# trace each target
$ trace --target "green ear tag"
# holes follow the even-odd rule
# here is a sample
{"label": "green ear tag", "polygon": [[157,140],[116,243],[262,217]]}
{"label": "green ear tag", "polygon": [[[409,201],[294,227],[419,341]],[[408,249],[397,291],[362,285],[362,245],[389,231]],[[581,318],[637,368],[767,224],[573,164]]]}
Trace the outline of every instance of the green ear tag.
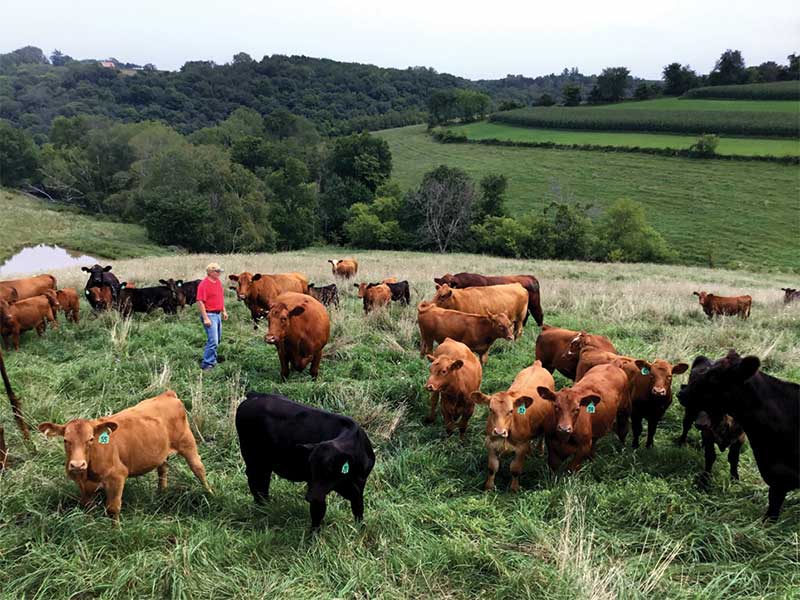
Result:
{"label": "green ear tag", "polygon": [[108,444],[110,440],[110,436],[108,431],[105,431],[99,436],[98,441],[101,444]]}
{"label": "green ear tag", "polygon": [[596,412],[595,404],[592,402],[587,405],[587,413],[592,414]]}
{"label": "green ear tag", "polygon": [[524,415],[526,412],[526,406],[524,405],[522,405],[518,407],[517,412],[522,415]]}
{"label": "green ear tag", "polygon": [[348,462],[345,462],[342,467],[341,472],[343,474],[348,474],[350,469],[349,464]]}
{"label": "green ear tag", "polygon": [[642,367],[641,372],[642,375],[648,375],[650,372],[649,368],[645,367]]}

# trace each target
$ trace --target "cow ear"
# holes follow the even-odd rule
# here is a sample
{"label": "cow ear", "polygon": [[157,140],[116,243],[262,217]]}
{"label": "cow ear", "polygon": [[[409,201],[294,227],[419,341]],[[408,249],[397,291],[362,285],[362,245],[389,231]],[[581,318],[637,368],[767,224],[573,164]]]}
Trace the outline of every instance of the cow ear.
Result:
{"label": "cow ear", "polygon": [[644,360],[640,359],[636,359],[634,362],[638,370],[644,374],[643,370],[647,368],[647,372],[651,371],[652,367],[650,363]]}
{"label": "cow ear", "polygon": [[692,371],[693,370],[697,367],[701,366],[702,365],[706,365],[710,363],[710,361],[707,357],[703,355],[698,355],[694,360],[691,366]]}
{"label": "cow ear", "polygon": [[84,266],[85,267],[81,267],[81,270],[85,272],[90,272],[92,271],[88,268]]}
{"label": "cow ear", "polygon": [[95,436],[99,435],[105,431],[113,432],[118,429],[118,424],[113,421],[104,421],[94,426],[94,432]]}
{"label": "cow ear", "polygon": [[123,281],[125,282],[121,282],[120,287],[122,289],[123,289],[127,286],[127,282]]}
{"label": "cow ear", "polygon": [[108,272],[112,270],[112,266],[111,265],[107,265],[109,266],[104,267],[103,271],[106,272]]}
{"label": "cow ear", "polygon": [[49,437],[64,436],[65,426],[49,422],[44,422],[39,425],[38,428],[39,431]]}
{"label": "cow ear", "polygon": [[353,284],[355,288],[359,288],[360,287],[359,284]]}
{"label": "cow ear", "polygon": [[252,281],[257,281],[261,279],[262,277],[263,276],[259,273],[253,274]]}
{"label": "cow ear", "polygon": [[536,390],[540,397],[544,399],[552,402],[556,402],[556,394],[549,388],[542,386],[538,386]]}
{"label": "cow ear", "polygon": [[689,367],[689,365],[685,363],[681,362],[676,364],[672,366],[672,374],[675,375],[681,374],[687,371]]}
{"label": "cow ear", "polygon": [[486,395],[479,391],[473,391],[470,395],[470,399],[473,403],[477,404],[490,405],[491,396]]}
{"label": "cow ear", "polygon": [[294,317],[298,316],[304,313],[305,311],[305,307],[303,306],[296,306],[289,312],[289,316]]}
{"label": "cow ear", "polygon": [[433,280],[437,286],[442,284],[445,281],[441,278],[434,278]]}
{"label": "cow ear", "polygon": [[753,356],[747,356],[742,358],[737,368],[737,374],[742,381],[748,379],[757,373],[760,367],[760,358]]}
{"label": "cow ear", "polygon": [[434,362],[436,358],[432,355],[430,354],[426,354],[426,357],[429,362]]}
{"label": "cow ear", "polygon": [[159,279],[159,283],[160,283],[165,286],[169,285],[167,281],[163,279]]}
{"label": "cow ear", "polygon": [[586,406],[590,404],[597,404],[601,402],[601,397],[595,394],[591,394],[581,398],[580,403],[581,406]]}
{"label": "cow ear", "polygon": [[454,371],[462,368],[464,364],[462,359],[458,359],[452,363],[449,368],[450,371]]}
{"label": "cow ear", "polygon": [[696,291],[692,293],[694,294],[692,295],[695,295],[699,297],[700,295],[700,293]]}
{"label": "cow ear", "polygon": [[515,399],[514,404],[514,408],[518,408],[523,405],[527,408],[531,406],[534,402],[534,398],[527,396],[522,396]]}
{"label": "cow ear", "polygon": [[234,274],[230,274],[228,277],[230,281],[238,282],[239,278],[239,276]]}
{"label": "cow ear", "polygon": [[306,443],[302,444],[298,444],[297,446],[298,448],[302,448],[306,450],[311,451],[315,448],[317,444],[313,443]]}

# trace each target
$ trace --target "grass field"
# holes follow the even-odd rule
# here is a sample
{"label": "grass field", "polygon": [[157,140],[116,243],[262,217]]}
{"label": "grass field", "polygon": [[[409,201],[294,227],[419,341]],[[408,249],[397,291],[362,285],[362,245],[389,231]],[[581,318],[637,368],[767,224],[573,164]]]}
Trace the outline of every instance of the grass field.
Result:
{"label": "grass field", "polygon": [[782,112],[798,114],[800,110],[800,103],[792,100],[749,100],[697,99],[673,97],[666,97],[649,100],[623,102],[597,106],[596,109],[611,110],[626,110],[630,109],[647,110],[713,111],[773,112]]}
{"label": "grass field", "polygon": [[800,205],[797,200],[800,170],[795,166],[662,157],[631,154],[524,148],[516,148],[436,143],[426,133],[423,125],[376,132],[390,143],[393,160],[393,176],[404,188],[418,185],[424,173],[442,164],[461,168],[477,179],[489,173],[503,173],[509,178],[508,207],[515,214],[540,210],[552,201],[554,184],[580,202],[589,202],[602,209],[622,197],[629,197],[647,207],[647,218],[668,241],[684,262],[708,265],[710,255],[717,267],[800,270],[800,248],[797,243],[797,224],[800,219]]}
{"label": "grass field", "polygon": [[[567,145],[598,145],[628,147],[687,149],[697,141],[697,136],[630,132],[583,131],[533,128],[508,125],[501,123],[482,121],[448,128],[454,132],[463,134],[474,140],[488,139],[507,140],[518,142],[548,142]],[[784,156],[800,156],[800,140],[721,137],[717,154],[751,156],[761,155]]]}
{"label": "grass field", "polygon": [[98,257],[112,258],[135,257],[149,255],[163,255],[169,253],[166,249],[155,244],[148,239],[143,228],[137,225],[107,221],[70,211],[44,201],[12,191],[0,188],[0,211],[3,215],[2,235],[0,239],[0,264],[24,247],[42,243],[59,246]]}
{"label": "grass field", "polygon": [[[11,466],[0,478],[0,587],[4,598],[368,598],[687,598],[792,598],[800,585],[800,494],[790,494],[778,524],[762,525],[768,495],[747,446],[742,455],[741,482],[730,483],[725,456],[718,460],[710,491],[700,492],[694,482],[703,462],[696,431],[685,449],[672,444],[680,429],[681,409],[675,401],[650,450],[619,449],[615,438],[600,441],[597,458],[576,476],[554,479],[542,458],[535,453],[525,467],[519,495],[508,492],[508,459],[502,463],[497,492],[483,493],[486,453],[481,440],[486,410],[478,406],[464,445],[444,437],[441,422],[425,426],[427,362],[418,357],[414,306],[365,317],[352,295],[332,315],[332,334],[316,384],[304,373],[279,384],[277,354],[253,331],[242,305],[233,305],[221,350],[228,360],[218,369],[202,376],[196,364],[205,338],[194,310],[175,317],[152,315],[124,322],[111,315],[84,316],[80,326],[68,324],[40,339],[26,334],[21,352],[6,355],[9,373],[30,423],[109,414],[172,387],[186,403],[215,495],[206,496],[181,459],[173,459],[169,491],[157,494],[155,473],[129,481],[124,494],[121,529],[114,529],[99,504],[87,511],[77,508],[77,488],[63,473],[64,444],[35,435],[34,449],[24,447],[7,408],[1,411],[11,452]],[[412,304],[433,293],[432,277],[445,271],[530,272],[540,277],[546,322],[608,335],[622,353],[687,361],[702,352],[717,357],[730,347],[761,356],[767,372],[796,381],[800,378],[800,305],[784,309],[779,288],[794,282],[785,276],[693,268],[501,260],[480,256],[375,252],[357,253],[363,281],[391,274],[412,281]],[[274,479],[270,504],[256,509],[249,495],[232,420],[234,409],[247,389],[283,393],[294,399],[351,415],[364,424],[376,448],[377,463],[366,489],[365,526],[355,528],[346,502],[332,497],[321,534],[311,537],[304,486]],[[326,259],[343,251],[323,249],[286,254],[214,257],[230,272],[300,270],[322,284],[331,280]],[[484,370],[483,392],[505,389],[519,370],[532,363],[536,328],[531,326],[517,343],[498,342]],[[197,277],[211,256],[192,256],[116,261],[115,273],[144,284],[165,276]],[[701,287],[721,293],[748,292],[755,298],[751,319],[708,322],[690,292]],[[83,285],[83,273],[55,273],[65,285]]]}

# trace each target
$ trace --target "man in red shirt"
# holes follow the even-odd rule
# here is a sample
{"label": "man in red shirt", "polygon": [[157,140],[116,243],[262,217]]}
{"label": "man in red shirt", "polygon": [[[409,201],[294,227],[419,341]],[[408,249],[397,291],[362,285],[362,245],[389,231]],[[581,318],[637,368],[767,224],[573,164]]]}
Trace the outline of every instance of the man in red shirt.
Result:
{"label": "man in red shirt", "polygon": [[209,371],[218,363],[217,350],[221,338],[222,320],[227,320],[228,316],[224,304],[224,292],[220,276],[223,270],[218,263],[212,262],[207,267],[207,277],[198,285],[197,294],[197,300],[202,320],[207,336],[207,340],[201,365],[202,370]]}

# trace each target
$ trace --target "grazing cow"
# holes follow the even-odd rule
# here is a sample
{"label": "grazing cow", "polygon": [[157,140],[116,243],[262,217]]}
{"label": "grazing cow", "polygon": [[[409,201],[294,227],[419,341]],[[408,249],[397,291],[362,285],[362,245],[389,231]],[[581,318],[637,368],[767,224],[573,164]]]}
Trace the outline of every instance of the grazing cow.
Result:
{"label": "grazing cow", "polygon": [[56,291],[57,301],[67,320],[76,324],[79,323],[79,317],[80,311],[79,298],[77,292],[74,288],[66,288]]}
{"label": "grazing cow", "polygon": [[12,304],[19,300],[19,295],[15,288],[11,286],[4,286],[0,283],[0,299]]}
{"label": "grazing cow", "polygon": [[692,292],[699,297],[699,302],[708,318],[711,319],[717,315],[737,315],[743,319],[747,319],[750,315],[750,311],[752,303],[752,297],[748,295],[729,297],[718,296],[704,292]]}
{"label": "grazing cow", "polygon": [[89,303],[95,311],[102,311],[109,310],[113,304],[113,300],[111,288],[107,286],[99,287],[94,286],[84,290],[85,295]]}
{"label": "grazing cow", "polygon": [[788,304],[794,301],[800,301],[800,290],[795,289],[791,288],[781,288],[782,291],[784,291],[784,304]]}
{"label": "grazing cow", "polygon": [[488,449],[488,475],[484,487],[485,491],[494,489],[496,473],[499,469],[499,456],[507,452],[513,452],[515,456],[510,467],[512,477],[511,490],[515,492],[519,490],[519,478],[523,471],[525,459],[529,455],[532,440],[537,437],[544,438],[545,434],[554,430],[554,403],[543,400],[537,389],[545,388],[554,391],[555,383],[551,374],[542,367],[541,361],[537,360],[533,364],[518,373],[508,390],[488,396],[479,391],[472,393],[472,400],[476,403],[488,405],[485,445]]}
{"label": "grazing cow", "polygon": [[348,280],[353,278],[356,276],[358,269],[358,262],[354,259],[345,259],[333,260],[329,259],[328,261],[331,265],[332,269],[332,274],[336,277]]}
{"label": "grazing cow", "polygon": [[449,437],[458,426],[461,441],[463,441],[468,423],[474,411],[474,405],[470,398],[472,392],[479,390],[482,378],[481,364],[468,347],[460,342],[446,338],[437,348],[433,355],[428,354],[427,359],[431,362],[429,377],[424,388],[430,392],[430,410],[425,422],[435,422],[436,403],[441,402],[441,411],[446,432]]}
{"label": "grazing cow", "polygon": [[183,456],[193,473],[209,493],[213,493],[206,479],[206,474],[192,434],[183,403],[171,389],[158,396],[144,400],[133,406],[110,416],[96,419],[74,419],[63,425],[47,422],[39,425],[39,431],[50,437],[60,436],[64,438],[66,457],[65,466],[68,476],[76,482],[80,490],[80,504],[86,507],[100,488],[106,492],[106,512],[118,523],[123,491],[127,478],[141,476],[157,468],[159,491],[167,487],[168,457],[176,452]]}
{"label": "grazing cow", "polygon": [[421,340],[420,354],[424,356],[432,351],[434,341],[441,344],[447,337],[467,345],[471,350],[479,355],[481,364],[486,364],[489,350],[494,341],[498,339],[514,340],[513,324],[504,313],[497,315],[491,313],[487,316],[467,313],[441,308],[431,303],[423,302],[418,305],[418,322]]}
{"label": "grazing cow", "polygon": [[[528,295],[528,310],[535,320],[538,326],[543,325],[543,313],[540,301],[540,288],[538,280],[531,275],[487,276],[463,272],[453,275],[447,274],[440,278],[434,278],[435,283],[441,285],[447,284],[452,288],[480,287],[514,283],[518,283],[524,287]],[[527,322],[527,313],[524,320]]]}
{"label": "grazing cow", "polygon": [[[575,380],[580,350],[583,345],[590,345],[606,351],[617,352],[610,340],[604,336],[554,327],[543,323],[542,329],[536,341],[535,352],[536,359],[540,360],[544,368],[552,373],[556,370],[569,379]],[[571,346],[574,341],[576,351],[569,352]]]}
{"label": "grazing cow", "polygon": [[528,308],[528,295],[523,286],[517,283],[497,285],[485,287],[476,287],[464,289],[453,289],[447,284],[438,286],[432,302],[442,308],[446,308],[463,312],[483,315],[505,313],[513,323],[515,339],[521,335]]}
{"label": "grazing cow", "polygon": [[540,397],[554,403],[555,417],[555,429],[546,435],[548,454],[548,464],[553,471],[558,471],[564,463],[570,472],[579,469],[584,460],[592,457],[595,452],[596,442],[615,427],[619,439],[624,444],[628,429],[628,419],[630,412],[630,396],[628,376],[621,368],[611,364],[595,366],[586,376],[571,387],[566,387],[555,393],[547,387],[537,387]]}
{"label": "grazing cow", "polygon": [[[82,267],[82,271],[89,273],[89,278],[85,286],[85,290],[94,287],[107,287],[111,290],[112,304],[116,304],[120,290],[120,283],[117,277],[111,272],[112,266],[110,265],[103,267],[96,263],[92,268]],[[98,309],[94,305],[93,308]]]}
{"label": "grazing cow", "polygon": [[0,300],[0,333],[3,337],[4,347],[9,349],[9,338],[13,343],[15,350],[19,351],[19,339],[22,332],[35,329],[40,337],[43,334],[48,321],[54,329],[58,329],[55,313],[59,307],[56,295],[52,290],[47,290],[46,294],[19,301],[12,305]]}
{"label": "grazing cow", "polygon": [[330,306],[332,304],[338,308],[339,306],[339,298],[337,284],[332,284],[320,287],[315,287],[314,283],[309,283],[308,290],[309,295],[315,298],[321,302],[326,306]]}
{"label": "grazing cow", "polygon": [[168,287],[162,286],[139,288],[128,287],[127,282],[123,282],[120,286],[119,301],[119,310],[121,315],[125,317],[129,317],[135,312],[149,313],[160,308],[167,314],[177,314],[177,301],[174,294]]}
{"label": "grazing cow", "polygon": [[254,326],[257,330],[259,320],[267,315],[273,300],[282,293],[289,292],[308,294],[308,281],[304,274],[298,273],[290,273],[269,275],[257,273],[241,272],[243,273],[229,275],[229,280],[238,283],[230,288],[236,291],[238,299],[244,302],[250,311]]}
{"label": "grazing cow", "polygon": [[178,280],[179,286],[183,293],[185,300],[185,305],[194,305],[197,301],[197,290],[201,280],[197,279],[192,281],[185,282],[181,280]]}
{"label": "grazing cow", "polygon": [[184,308],[186,304],[186,297],[183,288],[183,280],[180,279],[176,280],[172,278],[168,279],[160,279],[159,283],[171,291],[177,307]]}
{"label": "grazing cow", "polygon": [[281,380],[288,378],[290,367],[301,373],[310,363],[310,373],[313,379],[317,378],[323,349],[329,340],[330,332],[330,321],[326,309],[319,301],[308,295],[294,292],[286,292],[275,298],[268,314],[269,328],[264,341],[277,347],[281,368]]}
{"label": "grazing cow", "polygon": [[[20,279],[0,281],[0,298],[5,299],[10,303],[30,298],[44,294],[48,290],[56,290],[56,278],[48,274],[41,275]],[[16,300],[11,299],[13,293],[10,288],[13,288],[16,292]]]}
{"label": "grazing cow", "polygon": [[392,298],[392,293],[387,284],[379,284],[373,287],[366,283],[354,284],[358,290],[358,297],[362,299],[364,312],[368,313],[382,307],[386,307],[390,305]]}
{"label": "grazing cow", "polygon": [[749,440],[760,474],[769,487],[769,503],[766,518],[773,520],[777,519],[787,492],[800,487],[800,385],[775,378],[760,371],[760,360],[754,356],[742,357],[732,349],[724,358],[713,362],[704,356],[697,357],[693,363],[688,384],[679,393],[680,402],[693,414],[706,412],[713,428],[729,414],[743,429]]}
{"label": "grazing cow", "polygon": [[408,281],[403,281],[401,282],[384,280],[380,283],[371,283],[366,287],[370,288],[385,284],[390,289],[391,295],[391,300],[407,306],[410,302],[410,289]]}
{"label": "grazing cow", "polygon": [[375,463],[374,451],[367,435],[360,425],[351,418],[294,402],[283,396],[250,391],[236,411],[236,427],[249,487],[255,501],[260,504],[268,500],[272,472],[290,481],[307,483],[306,500],[310,503],[311,531],[318,531],[326,512],[326,497],[333,490],[349,501],[354,518],[359,522],[363,519],[364,506],[363,495],[367,479]]}

